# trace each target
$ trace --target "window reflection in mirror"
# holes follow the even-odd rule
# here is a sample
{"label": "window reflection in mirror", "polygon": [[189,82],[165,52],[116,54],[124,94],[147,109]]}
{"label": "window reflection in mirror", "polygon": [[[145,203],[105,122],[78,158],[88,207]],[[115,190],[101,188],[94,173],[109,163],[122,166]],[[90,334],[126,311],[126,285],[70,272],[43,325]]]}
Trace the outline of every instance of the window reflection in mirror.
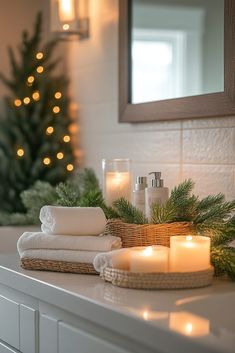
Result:
{"label": "window reflection in mirror", "polygon": [[131,70],[131,103],[141,103],[183,97],[212,93],[224,91],[224,0],[131,0],[131,12],[132,24],[130,29],[131,37],[131,51],[132,55]]}

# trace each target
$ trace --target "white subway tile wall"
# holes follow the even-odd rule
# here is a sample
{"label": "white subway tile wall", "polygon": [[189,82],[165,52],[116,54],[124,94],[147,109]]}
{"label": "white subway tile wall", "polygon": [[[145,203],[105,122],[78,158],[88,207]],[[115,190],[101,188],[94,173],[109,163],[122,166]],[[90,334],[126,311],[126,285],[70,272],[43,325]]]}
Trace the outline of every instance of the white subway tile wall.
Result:
{"label": "white subway tile wall", "polygon": [[101,158],[131,158],[133,167],[134,175],[144,175],[153,170],[162,171],[165,184],[171,188],[186,178],[192,178],[196,181],[195,193],[202,197],[212,193],[223,192],[228,199],[235,198],[235,117],[227,117],[141,124],[118,124],[118,0],[90,0],[90,21],[91,27],[90,38],[86,40],[70,42],[68,50],[68,66],[71,82],[71,91],[74,101],[79,104],[79,118],[81,142],[85,167],[93,167],[100,179],[102,178],[101,163]]}

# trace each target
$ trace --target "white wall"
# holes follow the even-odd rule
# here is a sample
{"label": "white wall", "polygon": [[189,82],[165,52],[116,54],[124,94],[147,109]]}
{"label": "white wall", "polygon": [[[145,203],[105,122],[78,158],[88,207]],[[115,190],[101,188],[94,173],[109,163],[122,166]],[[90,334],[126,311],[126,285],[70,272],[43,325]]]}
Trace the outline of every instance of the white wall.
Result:
{"label": "white wall", "polygon": [[69,53],[69,64],[71,83],[71,91],[75,101],[79,103],[79,120],[83,153],[83,160],[85,165],[94,168],[101,178],[101,158],[130,157],[133,161],[133,167],[135,175],[142,175],[154,170],[162,171],[166,186],[172,187],[185,178],[193,178],[196,183],[195,192],[202,196],[212,193],[223,192],[228,199],[235,198],[235,117],[218,118],[167,122],[160,122],[144,124],[118,124],[118,0],[90,0],[90,11],[91,33],[89,40],[71,42]]}

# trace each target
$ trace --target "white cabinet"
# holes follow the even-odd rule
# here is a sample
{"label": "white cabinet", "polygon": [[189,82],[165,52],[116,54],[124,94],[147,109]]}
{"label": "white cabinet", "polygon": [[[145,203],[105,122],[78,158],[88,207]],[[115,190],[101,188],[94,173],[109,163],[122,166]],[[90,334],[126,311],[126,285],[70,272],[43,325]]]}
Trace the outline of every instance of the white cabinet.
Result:
{"label": "white cabinet", "polygon": [[17,349],[21,348],[20,347],[20,339],[19,326],[20,318],[19,320],[20,314],[19,315],[20,309],[20,304],[3,296],[0,296],[0,339],[4,341],[13,347]]}
{"label": "white cabinet", "polygon": [[40,332],[39,338],[40,336],[39,352],[42,353],[57,353],[58,351],[58,346],[57,341],[58,341],[57,337],[57,333],[58,327],[57,328],[58,320],[55,319],[44,314],[43,314],[41,315],[40,316],[40,328],[39,332]]}
{"label": "white cabinet", "polygon": [[59,321],[59,335],[58,333],[59,338],[58,343],[59,341],[59,348],[58,353],[74,353],[76,350],[76,353],[93,353],[91,352],[100,353],[128,353],[127,351],[120,348],[116,346],[109,342],[103,340],[95,336],[74,327]]}
{"label": "white cabinet", "polygon": [[[0,353],[11,352],[15,352],[14,349],[23,353],[38,353],[38,327],[37,318],[38,314],[37,310],[30,307],[21,303],[20,300],[13,300],[0,295],[0,339],[6,343],[6,347],[2,342],[0,348]],[[8,349],[8,345],[12,347],[12,351],[10,347]]]}

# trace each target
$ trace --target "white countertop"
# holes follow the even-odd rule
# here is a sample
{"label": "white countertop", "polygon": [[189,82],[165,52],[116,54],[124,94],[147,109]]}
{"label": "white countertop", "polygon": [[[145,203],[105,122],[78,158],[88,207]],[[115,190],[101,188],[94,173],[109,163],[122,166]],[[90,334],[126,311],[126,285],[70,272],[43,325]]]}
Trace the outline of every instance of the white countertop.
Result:
{"label": "white countertop", "polygon": [[158,290],[151,291],[127,289],[120,288],[104,282],[99,276],[55,273],[23,270],[19,265],[19,256],[8,249],[8,253],[0,254],[0,283],[20,291],[61,308],[114,331],[131,339],[141,342],[154,351],[170,353],[184,352],[191,353],[217,353],[235,353],[235,283],[225,279],[214,280],[213,285],[206,288],[190,290]]}

